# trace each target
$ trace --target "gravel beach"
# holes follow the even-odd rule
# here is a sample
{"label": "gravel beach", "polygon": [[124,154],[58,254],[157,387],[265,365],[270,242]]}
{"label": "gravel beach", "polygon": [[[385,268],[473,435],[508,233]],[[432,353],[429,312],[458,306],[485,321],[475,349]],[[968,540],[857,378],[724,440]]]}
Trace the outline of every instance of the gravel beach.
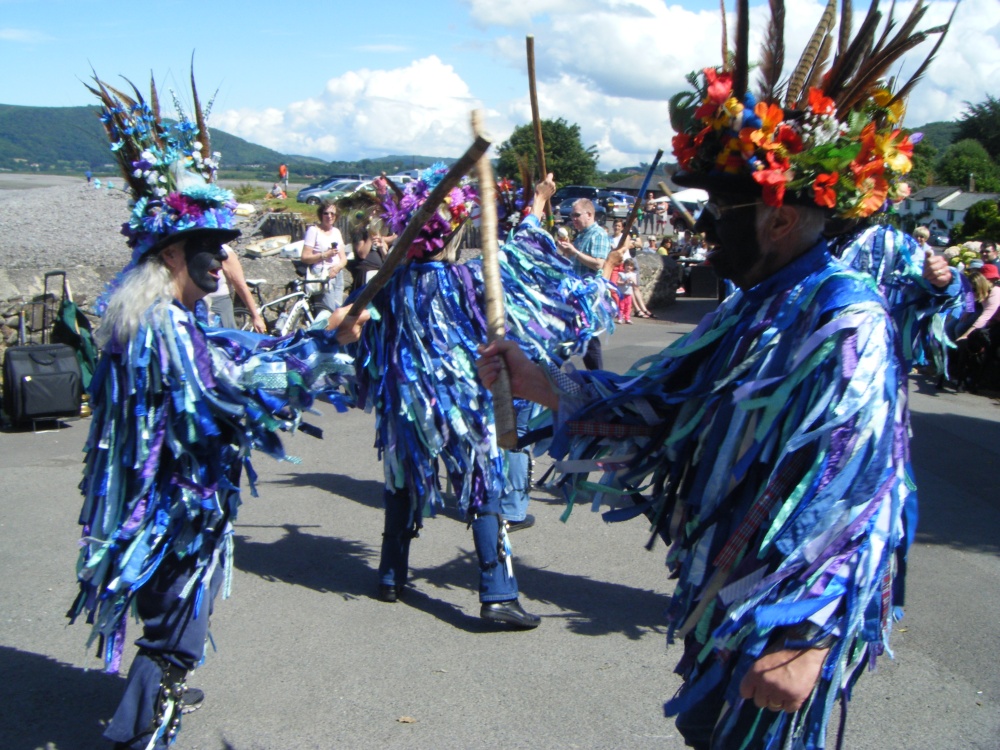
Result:
{"label": "gravel beach", "polygon": [[[22,301],[41,292],[45,272],[58,269],[66,271],[78,302],[86,306],[128,260],[129,250],[119,228],[129,215],[128,194],[120,189],[123,181],[112,179],[112,189],[94,187],[81,178],[54,176],[1,174],[0,179],[0,301]],[[278,288],[295,276],[290,262],[272,257],[264,259],[241,258],[247,277],[266,279]],[[236,242],[237,250],[255,238],[252,233],[261,216],[257,215],[239,221],[237,226],[245,234]]]}

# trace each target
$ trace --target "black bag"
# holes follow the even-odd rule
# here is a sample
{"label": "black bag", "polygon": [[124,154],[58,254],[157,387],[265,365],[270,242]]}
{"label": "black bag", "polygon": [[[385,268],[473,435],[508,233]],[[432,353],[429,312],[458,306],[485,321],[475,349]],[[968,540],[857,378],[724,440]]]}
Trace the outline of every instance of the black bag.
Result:
{"label": "black bag", "polygon": [[79,416],[81,403],[82,387],[81,369],[73,348],[64,344],[48,344],[9,347],[5,353],[3,367],[4,380],[3,385],[4,409],[14,425],[22,425],[32,420]]}

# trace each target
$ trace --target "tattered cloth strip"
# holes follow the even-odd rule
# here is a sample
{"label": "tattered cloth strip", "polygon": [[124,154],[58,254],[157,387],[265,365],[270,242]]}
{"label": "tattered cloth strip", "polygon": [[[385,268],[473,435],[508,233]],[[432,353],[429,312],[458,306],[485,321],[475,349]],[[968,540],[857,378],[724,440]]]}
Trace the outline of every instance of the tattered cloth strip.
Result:
{"label": "tattered cloth strip", "polygon": [[925,258],[924,251],[913,237],[890,225],[875,225],[854,236],[838,254],[842,262],[854,269],[873,277],[888,302],[890,312],[901,337],[904,357],[909,364],[920,366],[933,364],[940,375],[946,372],[946,349],[955,347],[945,332],[945,319],[950,316],[957,317],[975,308],[971,292],[962,274],[955,272],[951,284],[943,289],[934,288],[922,275]]}
{"label": "tattered cloth strip", "polygon": [[[475,367],[479,345],[486,342],[487,330],[483,310],[483,280],[478,260],[461,265],[438,262],[415,262],[399,269],[373,302],[373,319],[365,326],[358,355],[358,406],[376,411],[377,446],[385,468],[386,486],[394,490],[407,488],[418,518],[443,505],[436,462],[440,460],[458,493],[458,503],[463,510],[503,491],[506,473],[504,459],[496,445],[491,396],[478,380]],[[580,279],[557,251],[551,237],[537,226],[537,219],[527,219],[501,250],[500,262],[509,334],[534,361],[559,364],[584,348],[591,337],[612,326],[612,310],[604,281],[597,279]]]}
{"label": "tattered cloth strip", "polygon": [[197,560],[186,594],[199,607],[221,551],[229,582],[232,548],[229,530],[240,503],[239,476],[245,466],[254,493],[255,474],[249,460],[252,447],[279,459],[287,458],[275,431],[294,429],[316,393],[325,392],[334,402],[344,401],[337,391],[353,376],[353,360],[341,353],[333,335],[319,330],[279,339],[223,329],[207,329],[177,302],[154,304],[144,315],[140,328],[124,349],[111,342],[100,360],[91,385],[93,413],[81,489],[85,498],[79,521],[84,527],[77,572],[81,590],[68,615],[73,619],[85,612],[93,628],[89,643],[100,637],[108,671],[118,670],[128,611],[137,591],[152,577],[165,556]]}
{"label": "tattered cloth strip", "polygon": [[[852,684],[864,662],[886,650],[892,619],[887,592],[894,573],[894,552],[902,542],[902,508],[913,490],[906,473],[908,458],[906,382],[891,321],[870,278],[843,268],[819,245],[755,288],[732,295],[692,333],[624,375],[597,372],[572,374],[581,389],[564,396],[551,453],[558,459],[601,461],[603,457],[636,454],[626,467],[611,462],[599,485],[588,483],[586,474],[570,476],[569,497],[579,492],[647,492],[672,539],[667,561],[678,581],[668,612],[670,634],[690,635],[705,647],[685,659],[686,687],[667,707],[669,715],[685,709],[698,696],[725,679],[730,706],[739,705],[739,681],[780,628],[809,621],[838,636],[812,699],[795,720],[807,747],[823,747],[829,705]],[[573,436],[579,421],[639,425],[647,429],[619,439]],[[764,712],[761,721],[784,721],[783,715]],[[719,745],[739,747],[741,737],[729,737]]]}

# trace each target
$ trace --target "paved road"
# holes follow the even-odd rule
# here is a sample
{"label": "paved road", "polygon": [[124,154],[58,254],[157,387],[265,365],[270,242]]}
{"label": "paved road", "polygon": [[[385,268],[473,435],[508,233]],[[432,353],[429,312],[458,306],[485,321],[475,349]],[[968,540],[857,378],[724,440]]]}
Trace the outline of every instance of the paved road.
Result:
{"label": "paved road", "polygon": [[[678,648],[666,648],[661,616],[671,588],[663,566],[663,548],[645,552],[646,528],[639,522],[609,526],[583,507],[561,524],[562,505],[540,492],[531,506],[539,524],[513,537],[524,604],[545,618],[539,630],[525,633],[493,632],[478,621],[475,556],[465,524],[441,515],[430,522],[413,548],[414,586],[403,603],[388,605],[372,599],[381,529],[381,469],[374,455],[372,418],[362,413],[326,414],[316,420],[327,432],[323,441],[299,435],[288,442],[302,464],[279,464],[259,457],[260,499],[248,498],[240,514],[233,598],[219,603],[212,629],[218,649],[192,679],[209,693],[205,708],[185,719],[180,750],[286,750],[342,748],[624,748],[674,750],[683,746],[660,706],[679,686],[672,671]],[[997,669],[1000,575],[1000,523],[995,474],[1000,443],[1000,408],[991,399],[966,395],[939,395],[917,380],[913,385],[914,455],[923,503],[919,541],[912,555],[908,614],[894,639],[896,657],[862,680],[851,704],[847,749],[994,750],[1000,746],[1000,676]],[[0,433],[0,467],[6,504],[0,519],[0,594],[4,603],[0,629],[0,749],[79,750],[104,746],[98,737],[120,694],[123,679],[100,673],[98,661],[84,647],[87,627],[67,625],[63,616],[72,599],[80,454],[87,423],[78,422],[54,433]],[[663,318],[622,327],[606,345],[607,366],[620,370],[683,333],[710,303],[684,299]]]}

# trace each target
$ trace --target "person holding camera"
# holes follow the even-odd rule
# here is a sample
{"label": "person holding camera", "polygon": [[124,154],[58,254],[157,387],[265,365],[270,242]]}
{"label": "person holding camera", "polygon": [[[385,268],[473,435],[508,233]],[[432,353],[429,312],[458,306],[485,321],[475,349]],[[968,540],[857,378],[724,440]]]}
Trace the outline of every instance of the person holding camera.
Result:
{"label": "person holding camera", "polygon": [[338,207],[331,201],[323,201],[319,206],[317,212],[319,224],[310,226],[305,233],[301,260],[307,267],[307,290],[312,293],[311,303],[318,319],[327,316],[342,305],[344,294],[344,278],[341,272],[348,264],[341,231],[335,226],[338,216]]}

